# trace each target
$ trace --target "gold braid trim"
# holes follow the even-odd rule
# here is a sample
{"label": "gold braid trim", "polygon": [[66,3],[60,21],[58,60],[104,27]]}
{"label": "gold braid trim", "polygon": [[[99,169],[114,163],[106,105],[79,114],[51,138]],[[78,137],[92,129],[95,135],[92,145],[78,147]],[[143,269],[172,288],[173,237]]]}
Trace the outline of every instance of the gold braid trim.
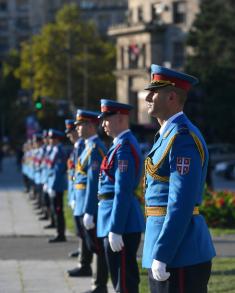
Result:
{"label": "gold braid trim", "polygon": [[92,149],[89,149],[82,165],[79,159],[78,159],[76,167],[76,171],[84,175],[86,175],[86,171],[85,173],[84,168],[86,164],[91,153]]}
{"label": "gold braid trim", "polygon": [[175,83],[172,82],[167,80],[154,80],[150,82],[152,83],[150,84],[164,85],[170,85],[175,86]]}
{"label": "gold braid trim", "polygon": [[190,131],[191,136],[192,136],[195,143],[198,149],[201,159],[202,163],[202,167],[203,166],[205,159],[205,155],[202,143],[201,142],[198,137],[197,137],[195,133],[191,132]]}
{"label": "gold braid trim", "polygon": [[148,174],[156,180],[162,181],[163,182],[167,182],[169,181],[169,177],[167,176],[160,176],[156,174],[160,166],[165,159],[171,148],[177,136],[177,134],[175,134],[170,140],[170,141],[167,146],[161,158],[157,164],[155,165],[152,164],[152,161],[150,157],[147,157],[145,161],[145,173],[147,172]]}

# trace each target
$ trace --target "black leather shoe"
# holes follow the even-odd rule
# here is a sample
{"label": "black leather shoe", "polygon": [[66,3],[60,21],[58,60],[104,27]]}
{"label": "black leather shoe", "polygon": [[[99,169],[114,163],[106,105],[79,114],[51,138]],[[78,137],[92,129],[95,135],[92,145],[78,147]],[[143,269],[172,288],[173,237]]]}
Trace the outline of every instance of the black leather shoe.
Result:
{"label": "black leather shoe", "polygon": [[43,221],[44,220],[48,220],[48,217],[44,215],[44,216],[38,218],[38,220]]}
{"label": "black leather shoe", "polygon": [[51,229],[56,227],[54,224],[51,224],[44,226],[44,229]]}
{"label": "black leather shoe", "polygon": [[65,242],[66,240],[65,236],[57,236],[53,238],[51,238],[47,241],[50,243]]}
{"label": "black leather shoe", "polygon": [[79,277],[92,276],[92,271],[90,267],[86,268],[87,267],[83,267],[79,268],[75,268],[71,270],[68,270],[67,272],[70,277]]}
{"label": "black leather shoe", "polygon": [[77,258],[79,256],[80,252],[78,250],[76,251],[71,252],[67,255],[71,258]]}

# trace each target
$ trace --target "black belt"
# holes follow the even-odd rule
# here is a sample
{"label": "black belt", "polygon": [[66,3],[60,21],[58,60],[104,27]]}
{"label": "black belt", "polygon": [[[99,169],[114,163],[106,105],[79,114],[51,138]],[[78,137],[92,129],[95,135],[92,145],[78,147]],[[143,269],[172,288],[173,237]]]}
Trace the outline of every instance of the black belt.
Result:
{"label": "black belt", "polygon": [[115,192],[111,192],[103,194],[98,194],[98,199],[101,200],[108,200],[113,199],[115,194],[113,193]]}

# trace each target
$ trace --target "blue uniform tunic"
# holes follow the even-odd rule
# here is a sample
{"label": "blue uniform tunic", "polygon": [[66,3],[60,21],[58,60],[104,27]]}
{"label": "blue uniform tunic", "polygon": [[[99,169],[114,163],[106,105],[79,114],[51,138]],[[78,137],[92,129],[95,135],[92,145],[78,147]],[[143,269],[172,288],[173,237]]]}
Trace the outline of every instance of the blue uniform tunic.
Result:
{"label": "blue uniform tunic", "polygon": [[58,145],[53,146],[48,159],[47,161],[48,171],[47,176],[48,174],[48,179],[47,183],[48,187],[49,188],[57,192],[62,192],[67,189],[66,170],[66,158],[65,153],[63,149],[62,144],[58,144]]}
{"label": "blue uniform tunic", "polygon": [[179,267],[192,265],[208,261],[215,256],[215,252],[208,228],[202,215],[193,215],[194,207],[201,205],[208,162],[208,152],[205,141],[199,131],[188,119],[183,113],[166,127],[160,137],[153,146],[146,160],[146,189],[145,196],[146,206],[163,206],[167,207],[167,212],[165,216],[147,216],[143,256],[143,267],[150,268],[154,259],[166,263],[168,267]]}
{"label": "blue uniform tunic", "polygon": [[67,166],[68,184],[68,204],[69,204],[74,200],[75,200],[74,178],[75,174],[75,168],[76,162],[78,158],[81,154],[84,149],[84,140],[81,138],[79,138],[74,145],[74,147],[67,161]]}
{"label": "blue uniform tunic", "polygon": [[145,224],[144,223],[144,218],[137,198],[135,195],[135,190],[139,183],[141,177],[143,160],[142,157],[138,142],[129,130],[118,138],[109,150],[105,159],[102,164],[98,190],[99,195],[114,194],[114,199],[101,199],[98,206],[97,235],[99,237],[106,237],[110,231],[118,234],[122,234],[136,232],[140,232],[144,231]]}
{"label": "blue uniform tunic", "polygon": [[74,184],[75,188],[75,203],[74,216],[80,216],[86,213],[93,215],[97,215],[97,207],[98,201],[97,196],[98,182],[98,178],[100,170],[100,166],[103,158],[106,152],[104,145],[98,136],[94,136],[92,139],[88,139],[88,143],[86,143],[85,148],[81,154],[77,161],[75,175],[75,180]]}

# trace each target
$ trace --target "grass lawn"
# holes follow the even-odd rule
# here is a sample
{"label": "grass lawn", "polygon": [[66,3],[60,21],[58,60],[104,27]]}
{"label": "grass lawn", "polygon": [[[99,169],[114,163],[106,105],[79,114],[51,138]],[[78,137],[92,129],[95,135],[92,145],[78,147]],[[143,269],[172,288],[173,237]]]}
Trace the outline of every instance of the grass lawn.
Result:
{"label": "grass lawn", "polygon": [[211,228],[210,231],[212,236],[216,236],[231,235],[231,234],[235,235],[235,229],[229,229],[223,228],[225,229],[219,228]]}
{"label": "grass lawn", "polygon": [[[213,262],[212,273],[209,283],[209,288],[208,292],[211,293],[235,293],[235,258],[215,258]],[[140,269],[141,279],[140,288],[140,292],[143,293],[148,293],[149,291],[148,287],[147,272],[146,270]]]}
{"label": "grass lawn", "polygon": [[[235,258],[215,258],[213,262],[212,273],[209,284],[209,293],[235,293]],[[67,198],[65,195],[64,200],[64,208],[66,221],[66,225],[67,229],[73,233],[75,232],[73,217],[70,209],[67,205]],[[140,293],[149,293],[147,275],[147,271],[141,268],[141,262],[139,262],[141,282],[140,285]],[[211,229],[211,233],[215,236],[219,236],[231,234],[235,234],[235,229]]]}

